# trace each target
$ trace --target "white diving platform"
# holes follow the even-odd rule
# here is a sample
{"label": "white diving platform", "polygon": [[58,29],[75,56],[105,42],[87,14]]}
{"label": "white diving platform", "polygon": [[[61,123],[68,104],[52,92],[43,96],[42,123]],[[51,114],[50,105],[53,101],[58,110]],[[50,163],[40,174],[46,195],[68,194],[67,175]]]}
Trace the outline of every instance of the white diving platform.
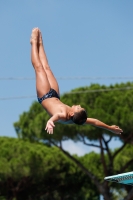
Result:
{"label": "white diving platform", "polygon": [[116,175],[105,177],[104,180],[118,183],[123,184],[132,185],[133,187],[133,172],[126,172],[128,173],[124,173]]}

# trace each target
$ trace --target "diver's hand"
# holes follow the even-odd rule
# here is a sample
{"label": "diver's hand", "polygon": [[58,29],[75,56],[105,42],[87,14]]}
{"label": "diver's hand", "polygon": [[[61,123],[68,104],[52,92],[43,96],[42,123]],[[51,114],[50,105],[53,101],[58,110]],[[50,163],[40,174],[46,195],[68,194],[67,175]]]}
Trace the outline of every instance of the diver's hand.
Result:
{"label": "diver's hand", "polygon": [[120,126],[112,125],[110,131],[116,134],[120,135],[123,131],[121,128],[118,127]]}
{"label": "diver's hand", "polygon": [[48,120],[46,126],[45,130],[48,132],[46,133],[53,134],[53,129],[55,126],[52,120]]}

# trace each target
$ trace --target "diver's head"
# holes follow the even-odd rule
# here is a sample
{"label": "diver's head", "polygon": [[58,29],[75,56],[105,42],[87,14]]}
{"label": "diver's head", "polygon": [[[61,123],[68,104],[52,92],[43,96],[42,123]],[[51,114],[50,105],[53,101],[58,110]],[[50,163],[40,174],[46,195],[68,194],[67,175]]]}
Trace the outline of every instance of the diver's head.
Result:
{"label": "diver's head", "polygon": [[85,123],[87,119],[87,114],[84,108],[83,108],[79,105],[74,105],[72,106],[73,114],[71,117],[71,120],[76,124],[81,125]]}

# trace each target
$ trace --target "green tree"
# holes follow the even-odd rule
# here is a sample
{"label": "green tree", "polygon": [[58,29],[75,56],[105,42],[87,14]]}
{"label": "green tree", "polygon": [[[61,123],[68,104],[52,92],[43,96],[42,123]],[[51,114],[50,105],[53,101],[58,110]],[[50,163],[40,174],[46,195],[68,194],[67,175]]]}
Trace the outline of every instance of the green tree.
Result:
{"label": "green tree", "polygon": [[0,138],[0,192],[1,200],[4,200],[4,198],[12,200],[47,200],[60,200],[73,199],[77,200],[81,199],[86,200],[97,200],[98,192],[95,188],[94,184],[90,181],[88,177],[69,159],[60,151],[54,147],[51,148],[46,146],[41,143],[38,144],[32,143],[18,139],[10,138]]}
{"label": "green tree", "polygon": [[[78,88],[72,91],[70,97],[70,94],[64,94],[61,98],[63,102],[69,105],[78,104],[80,103],[82,106],[86,108],[89,117],[98,119],[106,123],[111,125],[115,124],[121,127],[124,131],[122,135],[115,135],[109,131],[98,128],[91,126],[83,126],[63,125],[57,124],[53,135],[49,135],[44,131],[48,116],[41,106],[36,102],[33,103],[28,112],[24,112],[20,117],[19,121],[14,124],[15,129],[17,134],[19,138],[27,139],[27,138],[31,141],[42,141],[47,144],[56,146],[66,155],[78,165],[86,174],[92,180],[99,191],[99,193],[103,195],[105,200],[109,200],[113,198],[112,190],[109,183],[106,182],[102,179],[106,176],[109,176],[117,173],[121,173],[127,169],[127,163],[122,163],[122,167],[118,170],[116,170],[114,165],[117,155],[125,148],[127,144],[132,144],[133,138],[133,97],[133,83],[127,82],[129,83],[124,83],[107,86],[95,84],[93,84],[89,87]],[[76,142],[77,141],[83,142],[86,145],[95,147],[99,148],[100,152],[100,169],[104,174],[100,177],[95,173],[90,170],[90,165],[86,166],[81,162],[63,149],[62,141],[66,140],[71,139]],[[118,138],[122,142],[122,146],[113,152],[110,148],[110,142],[114,137]],[[133,196],[133,189],[130,189],[126,199],[130,200]],[[129,163],[133,162],[132,158],[130,158]],[[100,144],[96,144],[96,142]]]}

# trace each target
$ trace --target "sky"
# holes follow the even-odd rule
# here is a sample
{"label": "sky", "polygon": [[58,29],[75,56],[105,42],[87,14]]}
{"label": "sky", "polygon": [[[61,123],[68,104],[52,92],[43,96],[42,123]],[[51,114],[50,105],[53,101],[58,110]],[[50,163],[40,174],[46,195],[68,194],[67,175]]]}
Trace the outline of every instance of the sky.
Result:
{"label": "sky", "polygon": [[[92,83],[96,83],[108,85],[123,82],[132,81],[133,77],[133,11],[133,1],[115,0],[110,1],[102,0],[100,1],[96,0],[92,1],[88,0],[80,1],[73,0],[69,1],[53,0],[46,0],[42,1],[28,0],[19,1],[15,0],[10,1],[4,0],[6,1],[0,1],[0,23],[1,27],[0,32],[0,114],[0,136],[17,137],[13,125],[13,123],[19,120],[19,116],[25,111],[28,111],[33,101],[36,101],[35,76],[30,57],[30,38],[31,32],[34,27],[39,27],[42,33],[45,49],[49,62],[51,68],[59,83],[61,94],[68,92],[75,88],[83,86],[88,86]],[[74,144],[71,140],[63,145],[67,149],[71,149],[71,152],[81,155],[89,151],[94,150],[93,148],[84,147],[82,144]],[[112,148],[114,148],[118,145],[118,141],[112,143]],[[13,81],[11,78],[18,79]]]}

